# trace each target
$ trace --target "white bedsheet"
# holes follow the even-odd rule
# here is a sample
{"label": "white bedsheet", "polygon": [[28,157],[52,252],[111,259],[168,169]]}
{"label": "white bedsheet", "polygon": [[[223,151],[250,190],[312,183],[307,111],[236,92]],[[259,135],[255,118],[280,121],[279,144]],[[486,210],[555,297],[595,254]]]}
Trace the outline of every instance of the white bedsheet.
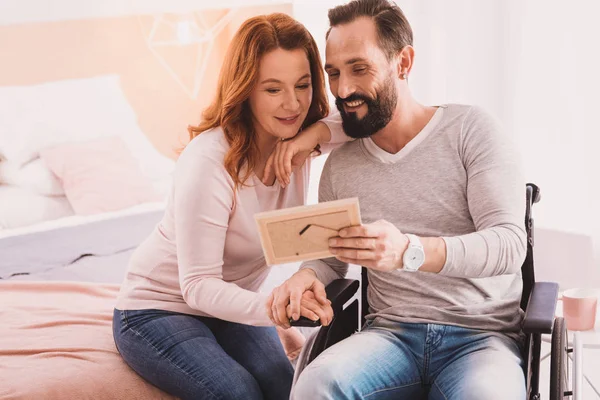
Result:
{"label": "white bedsheet", "polygon": [[106,256],[115,255],[138,246],[152,231],[161,219],[164,212],[164,203],[150,203],[119,211],[89,216],[75,216],[44,222],[33,226],[0,231],[0,278],[7,279],[12,276],[42,273],[60,267],[68,266],[85,255]]}
{"label": "white bedsheet", "polygon": [[7,280],[33,281],[68,281],[119,284],[121,284],[125,276],[129,260],[134,249],[130,249],[113,254],[101,256],[85,256],[69,264],[62,266],[57,266],[40,272],[23,275],[14,275]]}
{"label": "white bedsheet", "polygon": [[165,203],[161,202],[154,202],[152,203],[146,203],[134,206],[126,209],[87,216],[75,215],[58,219],[46,221],[33,225],[17,228],[0,230],[0,240],[6,237],[16,236],[52,230],[65,227],[71,227],[98,221],[114,219],[125,216],[158,211],[164,211],[165,207]]}

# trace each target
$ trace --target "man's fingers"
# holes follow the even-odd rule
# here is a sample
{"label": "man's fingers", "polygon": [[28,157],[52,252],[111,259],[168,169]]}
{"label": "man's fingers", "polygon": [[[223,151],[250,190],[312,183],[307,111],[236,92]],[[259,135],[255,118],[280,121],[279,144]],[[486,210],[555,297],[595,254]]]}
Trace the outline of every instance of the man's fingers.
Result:
{"label": "man's fingers", "polygon": [[371,250],[362,250],[343,248],[333,248],[329,250],[337,257],[341,257],[349,259],[353,259],[362,261],[363,260],[377,260],[380,256],[375,252]]}
{"label": "man's fingers", "polygon": [[377,240],[373,238],[360,237],[358,238],[344,238],[337,237],[329,239],[329,246],[331,247],[346,248],[359,249],[374,250],[377,245]]}
{"label": "man's fingers", "polygon": [[367,224],[365,225],[361,225],[353,226],[341,229],[337,234],[342,238],[362,237],[363,238],[378,238],[381,232],[381,228],[377,225],[371,224]]}
{"label": "man's fingers", "polygon": [[327,326],[331,322],[333,313],[332,314],[332,309],[330,305],[322,305],[314,300],[307,299],[303,299],[302,303],[302,307],[307,309],[311,311],[318,316],[318,318],[323,326]]}
{"label": "man's fingers", "polygon": [[[300,310],[300,316],[307,318],[313,321],[319,320],[319,316],[315,313],[309,309],[301,305]],[[292,307],[288,306],[288,316],[290,316],[291,312],[291,308]]]}

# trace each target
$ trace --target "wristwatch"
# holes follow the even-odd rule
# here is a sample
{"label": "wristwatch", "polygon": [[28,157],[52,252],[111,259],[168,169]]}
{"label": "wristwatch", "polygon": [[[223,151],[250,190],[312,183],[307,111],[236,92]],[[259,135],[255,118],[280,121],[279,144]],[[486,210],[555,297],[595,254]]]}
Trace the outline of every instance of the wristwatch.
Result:
{"label": "wristwatch", "polygon": [[425,253],[422,245],[420,239],[416,235],[410,234],[406,234],[409,240],[409,244],[403,255],[403,266],[402,270],[410,272],[414,272],[418,270],[423,264],[425,260]]}

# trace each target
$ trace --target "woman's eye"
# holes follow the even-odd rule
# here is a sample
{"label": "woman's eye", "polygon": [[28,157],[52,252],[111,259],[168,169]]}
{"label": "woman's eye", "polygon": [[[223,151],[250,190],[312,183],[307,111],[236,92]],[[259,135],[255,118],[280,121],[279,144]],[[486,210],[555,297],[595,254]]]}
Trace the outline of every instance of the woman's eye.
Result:
{"label": "woman's eye", "polygon": [[274,88],[269,88],[271,89],[266,89],[267,92],[273,94],[279,93],[280,89]]}
{"label": "woman's eye", "polygon": [[298,85],[297,88],[303,90],[308,89],[310,86],[310,84],[301,84],[303,85]]}

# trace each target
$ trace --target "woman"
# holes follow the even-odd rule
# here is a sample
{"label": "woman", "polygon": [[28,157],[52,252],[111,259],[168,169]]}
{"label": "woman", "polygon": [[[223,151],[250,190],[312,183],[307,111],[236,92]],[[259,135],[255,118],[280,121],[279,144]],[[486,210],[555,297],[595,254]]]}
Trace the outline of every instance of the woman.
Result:
{"label": "woman", "polygon": [[[301,161],[317,146],[333,141],[328,128],[321,123],[305,128],[327,115],[328,106],[319,54],[312,36],[301,24],[283,13],[247,19],[233,39],[221,70],[216,98],[204,113],[201,126],[190,129],[191,140],[178,159],[172,190],[165,215],[152,234],[134,253],[114,311],[113,330],[116,345],[124,360],[141,376],[164,391],[184,399],[288,399],[294,370],[285,354],[266,307],[267,294],[256,292],[270,271],[265,263],[254,219],[255,212],[301,205],[305,202],[308,185],[309,161],[292,175],[283,170],[278,160],[299,152]],[[328,323],[332,317],[329,304],[321,298],[303,301],[302,315]],[[268,162],[270,171],[276,170],[279,179],[275,183],[275,173],[262,176]],[[340,130],[335,130],[340,143],[347,139]],[[292,142],[296,149],[286,154]]]}

